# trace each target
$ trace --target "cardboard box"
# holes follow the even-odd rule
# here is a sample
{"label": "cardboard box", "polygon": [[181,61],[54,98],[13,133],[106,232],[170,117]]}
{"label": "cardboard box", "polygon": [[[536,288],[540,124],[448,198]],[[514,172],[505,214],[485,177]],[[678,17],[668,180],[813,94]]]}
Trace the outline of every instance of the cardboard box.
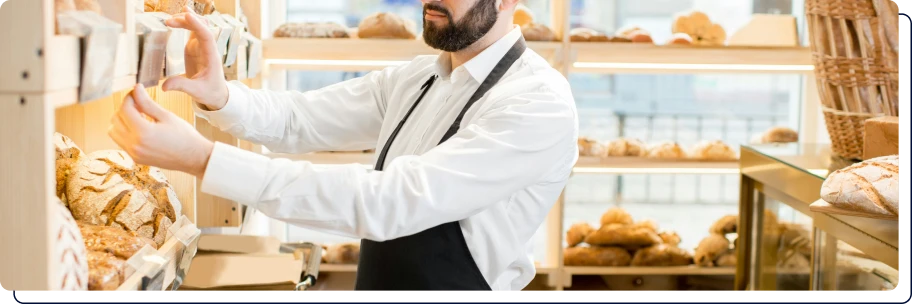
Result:
{"label": "cardboard box", "polygon": [[899,154],[899,121],[898,117],[879,117],[866,120],[865,125],[864,148],[863,157],[865,160],[882,156],[895,155]]}
{"label": "cardboard box", "polygon": [[293,255],[289,254],[206,254],[198,255],[193,259],[190,270],[185,279],[182,287],[186,289],[275,290],[266,288],[271,286],[271,288],[291,286],[287,290],[291,291],[300,279],[302,268],[302,262],[294,259]]}
{"label": "cardboard box", "polygon": [[280,249],[281,244],[279,240],[275,238],[245,235],[202,235],[199,241],[199,251],[210,252],[249,254],[278,254]]}

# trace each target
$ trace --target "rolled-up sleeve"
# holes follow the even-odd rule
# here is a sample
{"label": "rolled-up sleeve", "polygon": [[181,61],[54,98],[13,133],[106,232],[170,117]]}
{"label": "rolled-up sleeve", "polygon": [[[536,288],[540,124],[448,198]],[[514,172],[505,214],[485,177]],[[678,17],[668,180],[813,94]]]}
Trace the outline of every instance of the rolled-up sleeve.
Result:
{"label": "rolled-up sleeve", "polygon": [[309,162],[272,159],[225,145],[217,145],[211,157],[202,184],[202,191],[255,207],[267,216],[305,227],[353,237],[382,241],[410,235],[444,223],[465,219],[533,184],[551,178],[559,180],[569,175],[577,156],[575,114],[571,102],[550,91],[543,90],[514,96],[495,103],[446,142],[422,155],[400,156],[391,161],[382,172],[369,170],[359,165],[315,165]]}

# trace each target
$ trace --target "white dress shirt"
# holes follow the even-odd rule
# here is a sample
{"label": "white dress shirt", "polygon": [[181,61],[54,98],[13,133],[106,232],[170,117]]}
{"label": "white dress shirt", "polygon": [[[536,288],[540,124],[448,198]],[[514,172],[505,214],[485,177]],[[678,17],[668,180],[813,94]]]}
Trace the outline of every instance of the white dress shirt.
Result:
{"label": "white dress shirt", "polygon": [[229,99],[225,107],[215,112],[196,108],[197,113],[215,126],[239,138],[264,145],[272,151],[286,153],[380,149],[421,92],[420,87],[433,74],[441,75],[402,129],[389,150],[384,171],[368,170],[361,165],[315,165],[309,162],[274,159],[217,142],[201,184],[201,191],[251,206],[270,217],[306,228],[357,238],[383,241],[408,236],[448,222],[459,221],[468,247],[481,273],[494,290],[520,290],[534,278],[535,270],[530,250],[531,240],[567,182],[578,155],[577,145],[578,125],[575,105],[567,80],[531,49],[526,51],[499,82],[467,112],[459,133],[438,147],[438,142],[472,95],[495,66],[521,36],[521,30],[515,29],[464,65],[452,70],[448,52],[437,56],[420,56],[407,64],[374,72],[368,75],[309,92],[275,92],[249,89],[238,82],[229,82]]}

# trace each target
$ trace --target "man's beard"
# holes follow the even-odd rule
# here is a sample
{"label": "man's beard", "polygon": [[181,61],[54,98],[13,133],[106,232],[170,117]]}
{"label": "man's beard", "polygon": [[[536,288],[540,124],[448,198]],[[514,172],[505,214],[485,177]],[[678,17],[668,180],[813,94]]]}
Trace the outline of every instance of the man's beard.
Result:
{"label": "man's beard", "polygon": [[445,26],[437,26],[425,19],[423,36],[426,43],[430,46],[436,49],[448,52],[454,52],[466,49],[484,36],[492,29],[496,22],[498,13],[494,4],[494,0],[481,0],[476,3],[462,19],[459,23],[455,23],[452,16],[449,11],[438,3],[433,3],[426,4],[424,8],[425,12],[432,10],[446,15],[448,22]]}

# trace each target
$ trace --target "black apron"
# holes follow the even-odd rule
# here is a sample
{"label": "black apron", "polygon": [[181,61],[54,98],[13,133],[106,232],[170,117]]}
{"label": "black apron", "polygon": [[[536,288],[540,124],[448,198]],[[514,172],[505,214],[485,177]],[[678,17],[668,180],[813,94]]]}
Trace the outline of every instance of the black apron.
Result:
{"label": "black apron", "polygon": [[[355,290],[492,290],[479,270],[467,246],[458,221],[439,225],[416,234],[383,242],[362,239]],[[443,137],[439,143],[445,142],[457,132],[468,109],[491,89],[504,75],[514,63],[526,51],[526,43],[522,37],[499,62],[469,100]],[[388,150],[406,121],[436,81],[438,76],[434,75],[421,87],[422,93],[392,133],[379,155],[375,170],[382,172]]]}

